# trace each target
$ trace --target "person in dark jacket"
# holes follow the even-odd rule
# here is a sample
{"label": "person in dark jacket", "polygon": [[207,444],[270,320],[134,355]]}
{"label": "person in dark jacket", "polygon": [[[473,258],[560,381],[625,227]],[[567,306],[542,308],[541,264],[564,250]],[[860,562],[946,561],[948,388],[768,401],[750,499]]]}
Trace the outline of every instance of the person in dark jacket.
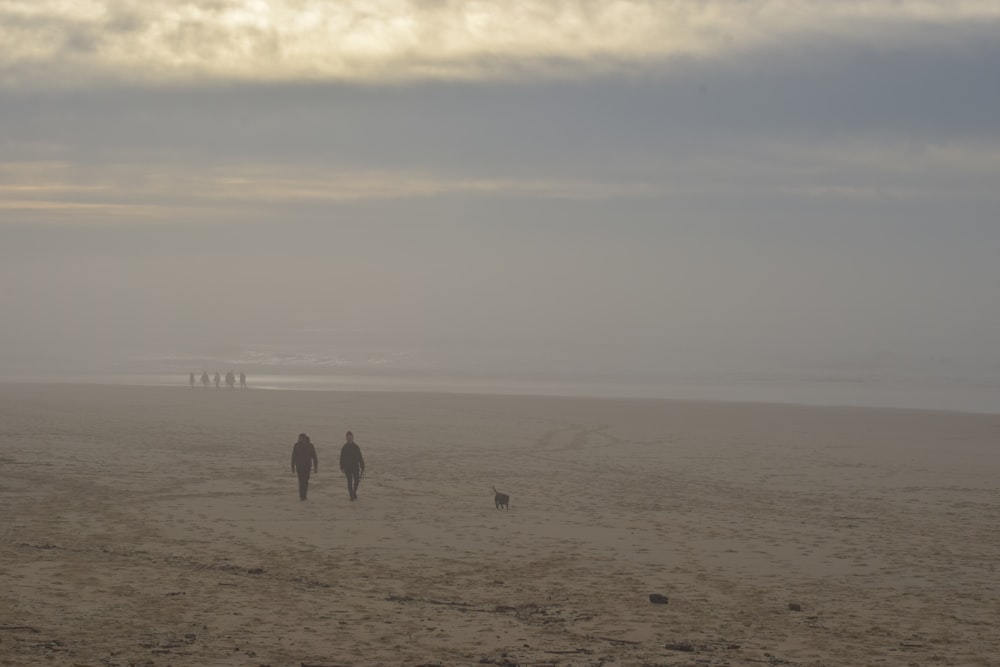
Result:
{"label": "person in dark jacket", "polygon": [[364,473],[365,465],[359,446],[354,441],[354,437],[352,432],[348,431],[345,436],[347,441],[342,448],[340,458],[340,467],[346,476],[349,494],[352,501],[357,500],[357,490],[361,477]]}
{"label": "person in dark jacket", "polygon": [[300,433],[293,449],[291,459],[292,472],[298,474],[300,501],[306,500],[311,467],[318,474],[318,460],[315,448],[313,444],[305,433]]}

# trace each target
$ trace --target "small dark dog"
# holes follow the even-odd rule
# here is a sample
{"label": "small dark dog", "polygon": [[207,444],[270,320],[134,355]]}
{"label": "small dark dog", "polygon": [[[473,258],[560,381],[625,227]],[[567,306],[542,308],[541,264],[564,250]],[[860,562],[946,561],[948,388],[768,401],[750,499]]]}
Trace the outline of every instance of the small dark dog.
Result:
{"label": "small dark dog", "polygon": [[496,509],[509,509],[509,495],[501,493],[496,490],[494,485],[493,490],[495,494],[495,503]]}

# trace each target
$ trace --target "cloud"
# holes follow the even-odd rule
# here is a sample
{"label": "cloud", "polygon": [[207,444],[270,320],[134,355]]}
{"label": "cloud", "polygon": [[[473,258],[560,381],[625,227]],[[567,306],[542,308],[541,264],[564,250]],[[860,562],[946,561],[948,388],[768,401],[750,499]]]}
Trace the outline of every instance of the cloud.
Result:
{"label": "cloud", "polygon": [[[780,205],[786,215],[832,215],[835,205],[891,208],[894,216],[913,214],[922,201],[975,213],[996,204],[1000,124],[1000,88],[994,85],[1000,56],[995,3],[845,2],[516,3],[517,12],[494,4],[457,2],[339,3],[336,15],[361,32],[391,9],[413,19],[412,31],[473,30],[455,16],[487,11],[486,21],[553,23],[551,41],[511,29],[502,47],[493,31],[481,42],[419,38],[407,55],[374,56],[352,71],[326,67],[350,60],[335,39],[315,61],[317,81],[300,81],[292,54],[318,47],[291,42],[290,34],[318,29],[311,16],[325,12],[323,3],[69,3],[0,3],[0,31],[37,32],[38,40],[0,53],[0,79],[33,68],[36,84],[0,87],[0,223],[119,224],[304,217],[367,204],[404,207],[416,202],[460,203],[482,215],[482,202],[539,205],[635,204],[634,210],[767,217]],[[621,30],[645,30],[682,14],[718,28],[697,49],[685,55],[663,40],[637,40],[621,48],[592,47]],[[264,80],[227,69],[217,52],[244,30],[268,33],[270,56],[246,56]],[[483,81],[384,81],[391,73],[372,63],[397,63],[407,78],[424,76],[410,66],[439,60]],[[543,61],[591,75],[539,81]],[[578,34],[572,41],[554,15],[560,11],[577,21]],[[612,22],[614,12],[645,12],[646,22]],[[593,73],[608,64],[632,67],[628,76]],[[169,58],[152,57],[159,39],[177,52]],[[133,86],[121,81],[142,76],[154,85]],[[118,48],[136,50],[131,58],[109,56]],[[102,86],[74,87],[100,75]],[[671,29],[697,24],[680,18]]]}
{"label": "cloud", "polygon": [[362,206],[389,205],[392,218],[411,210],[417,220],[429,215],[426,203],[438,201],[455,210],[473,211],[477,217],[529,203],[540,211],[546,202],[565,207],[558,215],[580,215],[580,206],[591,204],[601,207],[585,213],[581,219],[604,215],[601,211],[622,210],[639,219],[658,209],[661,216],[692,209],[707,218],[724,214],[763,219],[789,207],[813,218],[883,210],[894,217],[926,214],[928,206],[952,210],[954,218],[969,217],[1000,204],[994,178],[1000,171],[1000,144],[961,143],[921,145],[883,142],[790,144],[745,141],[738,150],[674,154],[623,174],[554,172],[534,177],[498,176],[442,170],[370,170],[342,166],[268,162],[252,164],[223,159],[207,164],[177,163],[0,163],[0,227],[43,223],[72,226],[165,225],[320,219]]}
{"label": "cloud", "polygon": [[506,198],[535,200],[602,201],[663,195],[663,190],[643,183],[620,183],[580,180],[494,179],[429,172],[316,168],[292,164],[217,164],[196,166],[184,163],[151,165],[122,164],[22,163],[0,163],[0,225],[47,222],[80,225],[180,224],[202,222],[207,218],[217,222],[253,220],[265,215],[298,207],[332,206],[368,202],[460,198],[467,200]]}
{"label": "cloud", "polygon": [[908,42],[925,43],[942,39],[940,27],[1000,21],[1000,6],[992,0],[956,0],[947,3],[924,0],[674,0],[666,3],[643,0],[387,0],[277,0],[129,1],[119,0],[1,0],[0,5],[0,81],[8,86],[72,86],[110,80],[140,83],[209,80],[281,81],[296,80],[385,81],[419,79],[483,79],[630,71],[636,63],[694,57],[713,57],[780,45],[791,40],[813,41],[840,40],[889,48]]}

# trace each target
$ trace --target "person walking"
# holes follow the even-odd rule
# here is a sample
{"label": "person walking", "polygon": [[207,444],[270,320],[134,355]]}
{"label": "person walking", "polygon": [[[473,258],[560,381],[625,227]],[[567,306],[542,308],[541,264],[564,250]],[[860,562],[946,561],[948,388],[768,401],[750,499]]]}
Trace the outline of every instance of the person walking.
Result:
{"label": "person walking", "polygon": [[240,384],[241,389],[246,389],[247,387],[246,377],[245,372],[241,371],[239,378]]}
{"label": "person walking", "polygon": [[298,476],[300,501],[305,501],[307,498],[308,484],[310,476],[310,469],[318,473],[318,460],[315,448],[313,444],[305,433],[300,433],[293,449],[291,459],[291,470]]}
{"label": "person walking", "polygon": [[209,386],[210,380],[209,376],[206,370],[202,375],[201,377],[201,381],[203,385],[203,386],[206,390]]}
{"label": "person walking", "polygon": [[351,501],[357,500],[357,490],[360,480],[364,473],[365,465],[359,446],[355,443],[353,433],[349,430],[346,434],[346,441],[342,448],[340,458],[340,467],[347,479],[348,489]]}
{"label": "person walking", "polygon": [[195,386],[196,381],[194,372],[191,372],[189,378],[190,387],[193,389]]}

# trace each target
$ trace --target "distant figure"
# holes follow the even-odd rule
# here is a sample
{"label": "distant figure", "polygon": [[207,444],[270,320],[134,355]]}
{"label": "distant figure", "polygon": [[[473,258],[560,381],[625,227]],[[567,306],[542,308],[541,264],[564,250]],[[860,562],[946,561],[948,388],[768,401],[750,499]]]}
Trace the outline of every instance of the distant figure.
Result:
{"label": "distant figure", "polygon": [[189,379],[190,387],[193,389],[195,386],[196,381],[194,372],[191,372],[190,375]]}
{"label": "distant figure", "polygon": [[291,459],[291,471],[298,474],[300,501],[306,501],[311,466],[318,474],[318,458],[313,444],[305,433],[300,433],[293,449]]}
{"label": "distant figure", "polygon": [[235,376],[233,370],[228,370],[225,378],[225,382],[228,389],[233,389],[235,385]]}
{"label": "distant figure", "polygon": [[213,381],[214,383],[216,388],[219,389],[221,381],[221,377],[218,371],[217,371],[214,376]]}
{"label": "distant figure", "polygon": [[247,388],[246,377],[245,373],[242,370],[239,377],[240,383],[241,390]]}
{"label": "distant figure", "polygon": [[206,370],[202,375],[201,377],[201,381],[203,385],[203,386],[206,390],[209,386],[210,380],[209,376]]}
{"label": "distant figure", "polygon": [[342,448],[340,458],[340,467],[346,476],[349,494],[351,501],[357,500],[357,490],[360,480],[364,473],[365,465],[359,446],[354,441],[354,437],[352,432],[348,431],[346,434],[346,442]]}

